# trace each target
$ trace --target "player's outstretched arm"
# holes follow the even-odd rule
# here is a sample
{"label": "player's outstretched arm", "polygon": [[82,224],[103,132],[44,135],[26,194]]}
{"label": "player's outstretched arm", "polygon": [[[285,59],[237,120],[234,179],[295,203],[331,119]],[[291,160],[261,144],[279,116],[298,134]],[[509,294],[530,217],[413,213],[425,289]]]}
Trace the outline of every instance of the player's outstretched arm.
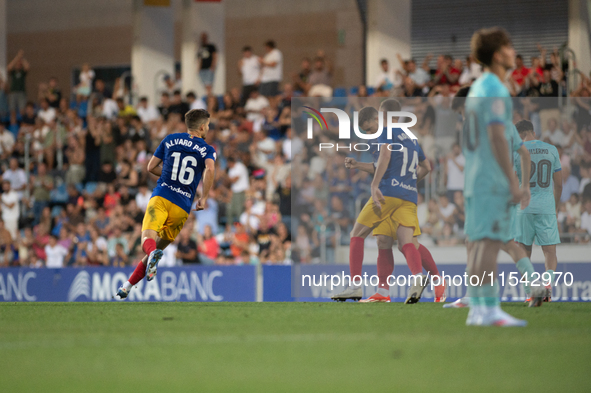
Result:
{"label": "player's outstretched arm", "polygon": [[214,181],[215,163],[216,162],[212,159],[209,158],[205,160],[205,168],[203,174],[203,192],[201,198],[198,199],[195,210],[199,211],[204,209],[210,191]]}
{"label": "player's outstretched arm", "polygon": [[489,125],[488,129],[487,129],[492,151],[495,158],[508,180],[511,193],[513,197],[513,202],[520,202],[521,192],[517,178],[513,171],[513,167],[509,155],[509,149],[507,141],[505,137],[505,125],[496,123]]}
{"label": "player's outstretched arm", "polygon": [[554,188],[554,193],[555,205],[556,213],[558,213],[560,201],[562,193],[562,173],[559,169],[559,171],[554,172],[553,176]]}
{"label": "player's outstretched arm", "polygon": [[520,157],[521,165],[522,181],[521,188],[523,195],[521,201],[521,210],[525,209],[529,204],[531,196],[529,183],[531,166],[531,157],[527,148],[523,145],[518,149],[518,153]]}
{"label": "player's outstretched arm", "polygon": [[148,163],[147,169],[148,171],[149,172],[159,178],[162,172],[162,168],[160,165],[162,161],[161,159],[153,155]]}
{"label": "player's outstretched arm", "polygon": [[348,169],[356,169],[372,174],[374,174],[375,170],[374,164],[372,163],[365,163],[356,161],[355,159],[350,157],[346,157],[345,160],[345,167]]}
{"label": "player's outstretched arm", "polygon": [[426,159],[420,162],[419,161],[419,166],[417,176],[417,182],[418,182],[425,178],[431,170],[431,165],[429,160]]}

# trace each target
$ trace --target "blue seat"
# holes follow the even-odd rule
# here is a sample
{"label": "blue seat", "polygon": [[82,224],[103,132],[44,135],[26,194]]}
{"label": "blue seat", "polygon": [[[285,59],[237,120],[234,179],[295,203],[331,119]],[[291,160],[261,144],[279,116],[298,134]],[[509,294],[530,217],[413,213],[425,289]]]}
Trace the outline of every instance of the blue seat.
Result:
{"label": "blue seat", "polygon": [[374,94],[376,90],[374,87],[367,87],[367,92],[368,96],[370,96]]}
{"label": "blue seat", "polygon": [[346,97],[347,95],[347,93],[346,88],[340,87],[336,87],[338,88],[334,88],[333,93],[333,97]]}
{"label": "blue seat", "polygon": [[57,187],[50,191],[50,198],[52,202],[57,203],[66,203],[68,199],[68,195],[66,185],[63,183]]}
{"label": "blue seat", "polygon": [[352,95],[357,95],[358,91],[358,87],[354,86],[349,89],[349,93]]}
{"label": "blue seat", "polygon": [[84,190],[85,193],[92,194],[96,191],[98,184],[95,182],[90,182],[86,183]]}
{"label": "blue seat", "polygon": [[224,110],[226,109],[225,106],[223,99],[223,96],[217,96],[218,104],[218,109],[220,110]]}

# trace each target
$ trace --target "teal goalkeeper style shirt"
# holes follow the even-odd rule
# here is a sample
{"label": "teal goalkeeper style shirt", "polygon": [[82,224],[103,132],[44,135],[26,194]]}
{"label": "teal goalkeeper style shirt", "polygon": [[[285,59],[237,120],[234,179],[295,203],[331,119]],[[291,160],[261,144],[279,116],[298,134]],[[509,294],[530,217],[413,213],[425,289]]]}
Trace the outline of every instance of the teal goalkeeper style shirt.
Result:
{"label": "teal goalkeeper style shirt", "polygon": [[[556,214],[556,210],[554,196],[554,184],[553,177],[554,173],[561,170],[561,165],[558,152],[555,146],[538,140],[531,140],[524,143],[529,152],[531,157],[530,184],[531,198],[530,203],[527,208],[521,211],[522,213],[539,214]],[[515,159],[516,171],[521,183],[522,179],[520,160],[520,156],[516,155]]]}
{"label": "teal goalkeeper style shirt", "polygon": [[[512,103],[509,92],[496,75],[490,72],[486,72],[472,84],[465,106],[465,125],[463,135],[463,153],[466,159],[464,193],[466,197],[481,195],[497,196],[510,198],[510,192],[508,180],[494,156],[488,134],[488,126],[494,124],[501,124],[506,127],[505,138],[513,127],[512,120]],[[508,149],[512,150],[511,144]]]}

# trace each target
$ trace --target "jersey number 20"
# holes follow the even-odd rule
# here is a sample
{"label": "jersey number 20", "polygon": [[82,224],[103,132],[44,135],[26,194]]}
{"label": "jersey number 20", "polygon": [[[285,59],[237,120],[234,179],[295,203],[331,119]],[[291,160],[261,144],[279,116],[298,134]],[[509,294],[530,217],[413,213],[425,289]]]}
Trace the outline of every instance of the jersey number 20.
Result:
{"label": "jersey number 20", "polygon": [[[177,181],[177,177],[180,184],[188,185],[192,183],[194,178],[195,172],[193,168],[197,168],[197,162],[196,158],[192,156],[188,156],[184,157],[181,164],[181,152],[176,152],[171,155],[174,159],[171,177],[171,181]],[[179,163],[180,165],[180,171],[179,168]]]}

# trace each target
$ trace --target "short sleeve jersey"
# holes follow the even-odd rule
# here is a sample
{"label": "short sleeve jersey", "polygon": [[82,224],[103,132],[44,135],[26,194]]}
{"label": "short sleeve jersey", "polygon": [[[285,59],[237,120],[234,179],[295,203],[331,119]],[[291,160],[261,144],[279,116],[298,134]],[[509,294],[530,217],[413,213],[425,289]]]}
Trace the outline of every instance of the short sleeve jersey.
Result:
{"label": "short sleeve jersey", "polygon": [[[513,127],[512,120],[512,104],[508,90],[494,73],[486,72],[472,84],[465,106],[465,120],[462,145],[464,155],[466,159],[464,192],[466,197],[470,197],[478,195],[487,195],[509,197],[510,193],[508,180],[494,156],[488,133],[488,126],[495,124],[503,124],[508,131]],[[507,130],[504,137],[508,136]]]}
{"label": "short sleeve jersey", "polygon": [[[549,144],[538,140],[532,140],[523,143],[530,153],[531,160],[530,179],[530,185],[531,199],[529,205],[521,212],[535,214],[555,214],[554,185],[553,177],[554,173],[561,170],[561,165],[558,152],[555,146]],[[520,162],[520,158],[517,154],[515,161],[516,165],[516,172],[521,182],[522,176]]]}
{"label": "short sleeve jersey", "polygon": [[151,196],[159,196],[166,199],[190,213],[191,208],[196,192],[197,187],[201,179],[205,166],[206,159],[216,160],[216,153],[213,147],[207,144],[204,139],[185,133],[176,133],[165,136],[153,155],[162,160],[162,173]]}

